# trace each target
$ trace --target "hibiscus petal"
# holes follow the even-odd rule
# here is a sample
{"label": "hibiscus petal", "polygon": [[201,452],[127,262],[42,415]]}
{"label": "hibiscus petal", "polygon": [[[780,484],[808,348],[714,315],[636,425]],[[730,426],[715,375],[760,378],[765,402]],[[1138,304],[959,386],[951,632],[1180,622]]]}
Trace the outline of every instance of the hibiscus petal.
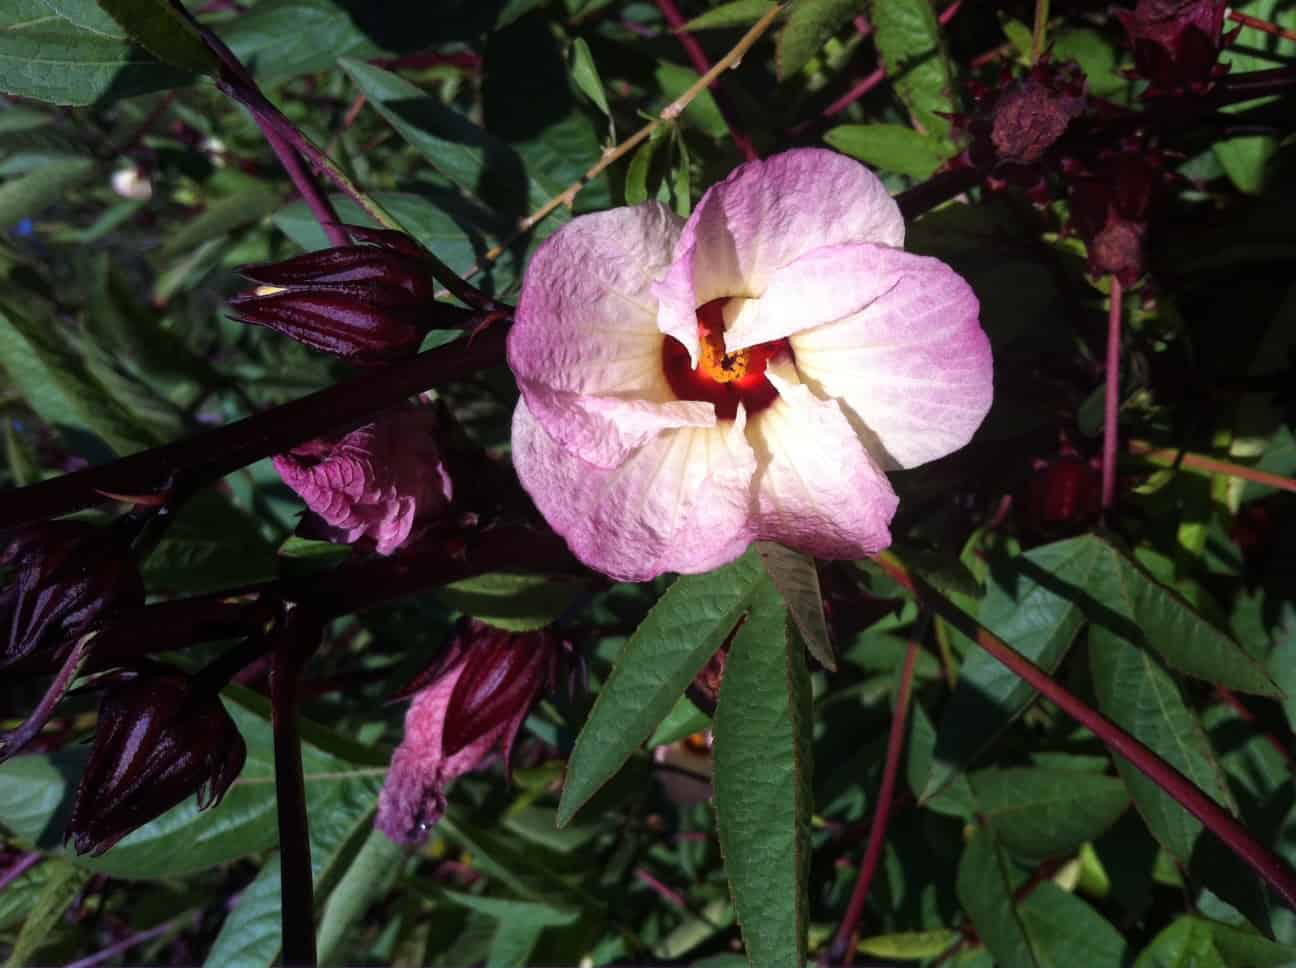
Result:
{"label": "hibiscus petal", "polygon": [[837,402],[817,398],[798,381],[791,361],[772,362],[766,374],[779,392],[779,399],[751,419],[747,435],[760,462],[755,481],[759,536],[820,557],[835,559],[858,559],[876,553],[891,544],[889,524],[899,502],[890,484],[865,448]]}
{"label": "hibiscus petal", "polygon": [[[801,379],[820,396],[837,398],[877,460],[887,469],[915,467],[965,446],[987,413],[993,397],[993,364],[990,345],[978,322],[979,304],[967,282],[941,261],[879,246],[843,246],[835,280],[844,287],[852,284],[865,297],[861,311],[815,328],[792,332],[790,342]],[[832,297],[807,297],[812,304],[827,303]]]}
{"label": "hibiscus petal", "polygon": [[[589,460],[605,466],[613,464],[643,441],[655,407],[675,401],[662,367],[662,336],[655,326],[656,307],[650,291],[651,283],[664,272],[684,222],[661,204],[652,203],[583,216],[571,222],[539,247],[528,268],[508,344],[509,363],[536,418]],[[663,428],[698,421],[691,409],[683,416],[668,408],[654,419]],[[635,401],[635,406],[572,404],[577,396]],[[580,429],[563,428],[572,420],[582,425]]]}
{"label": "hibiscus petal", "polygon": [[680,340],[689,349],[696,366],[698,350],[695,309],[716,298],[760,296],[774,272],[815,248],[847,242],[869,242],[898,247],[904,243],[904,224],[898,208],[876,176],[861,164],[831,151],[807,148],[789,151],[766,160],[747,163],[705,193],[682,231],[670,270],[655,290],[661,303],[656,322],[661,331]]}
{"label": "hibiscus petal", "polygon": [[519,401],[512,424],[513,459],[519,478],[550,525],[565,538],[574,554],[587,565],[618,580],[643,581],[667,571],[702,573],[737,558],[754,538],[750,492],[756,461],[744,435],[744,417],[713,427],[688,427],[663,432],[629,455],[620,466],[609,469],[594,467],[555,441],[530,411],[525,398]]}

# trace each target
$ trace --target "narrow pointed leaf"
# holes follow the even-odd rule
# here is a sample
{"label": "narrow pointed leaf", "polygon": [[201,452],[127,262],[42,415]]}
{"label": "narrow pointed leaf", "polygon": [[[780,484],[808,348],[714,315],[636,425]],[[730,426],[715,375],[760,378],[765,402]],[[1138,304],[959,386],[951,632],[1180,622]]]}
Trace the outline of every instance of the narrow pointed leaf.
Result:
{"label": "narrow pointed leaf", "polygon": [[131,39],[163,62],[180,69],[214,76],[218,70],[218,61],[197,32],[175,9],[167,0],[97,0],[98,4],[118,23]]}
{"label": "narrow pointed leaf", "polygon": [[823,606],[823,599],[817,568],[813,558],[771,542],[763,542],[756,545],[768,574],[781,595],[799,632],[811,654],[829,671],[836,671],[837,667]]}
{"label": "narrow pointed leaf", "polygon": [[1059,769],[1013,768],[978,771],[968,775],[968,779],[976,797],[978,813],[992,825],[1000,842],[1008,851],[1026,860],[1037,861],[1076,850],[1084,843],[1099,836],[1118,819],[1130,803],[1129,793],[1118,777]]}
{"label": "narrow pointed leaf", "polygon": [[1001,968],[1042,968],[1043,962],[1035,942],[1027,931],[1014,899],[1014,893],[1022,878],[1013,867],[991,829],[983,828],[975,834],[964,850],[958,866],[956,890],[961,905],[972,921],[980,938]]}
{"label": "narrow pointed leaf", "polygon": [[44,862],[52,867],[30,914],[23,923],[13,944],[4,968],[20,968],[30,962],[41,946],[51,939],[51,935],[62,921],[65,914],[89,879],[91,873],[64,861],[55,859]]}
{"label": "narrow pointed leaf", "polygon": [[806,881],[809,857],[811,696],[809,680],[801,646],[789,628],[788,612],[772,585],[768,585],[732,643],[716,713],[714,756],[717,823],[725,866],[750,965],[754,968],[780,968],[804,964],[806,956]]}
{"label": "narrow pointed leaf", "polygon": [[751,551],[731,565],[705,575],[680,577],[660,599],[625,646],[576,741],[569,764],[556,822],[561,826],[567,824],[584,803],[613,776],[670,711],[691,680],[717,650],[742,616],[764,572],[757,553]]}

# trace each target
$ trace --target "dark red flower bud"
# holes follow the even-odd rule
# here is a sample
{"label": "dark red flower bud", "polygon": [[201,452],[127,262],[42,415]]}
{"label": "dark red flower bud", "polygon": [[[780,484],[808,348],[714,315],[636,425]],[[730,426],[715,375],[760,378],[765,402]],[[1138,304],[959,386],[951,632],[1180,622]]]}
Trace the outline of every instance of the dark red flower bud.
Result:
{"label": "dark red flower bud", "polygon": [[516,736],[532,705],[543,692],[553,688],[566,646],[550,629],[515,634],[474,620],[464,620],[443,659],[413,682],[403,695],[414,694],[405,722],[405,737],[395,753],[379,802],[376,825],[394,841],[410,845],[422,843],[446,809],[445,789],[455,778],[478,768],[494,749],[502,751],[507,769]]}
{"label": "dark red flower bud", "polygon": [[1119,10],[1114,13],[1125,26],[1135,57],[1135,73],[1151,82],[1147,94],[1199,93],[1226,70],[1217,62],[1224,43],[1223,28],[1228,0],[1138,0],[1134,10]]}
{"label": "dark red flower bud", "polygon": [[1084,94],[1084,75],[1073,65],[1064,65],[1058,69],[1041,63],[1028,75],[1010,86],[999,96],[992,110],[991,142],[1000,161],[1017,164],[1033,164],[1039,161],[1064,133],[1070,122],[1084,111],[1086,100]]}
{"label": "dark red flower bud", "polygon": [[0,669],[9,666],[45,650],[52,665],[58,661],[75,639],[86,632],[103,612],[110,607],[142,605],[144,598],[144,587],[126,545],[112,532],[81,521],[61,520],[34,525],[17,532],[0,554],[0,565],[13,569],[6,586],[0,593],[0,626],[4,635],[0,657]]}
{"label": "dark red flower bud", "polygon": [[364,365],[380,364],[412,355],[431,328],[452,328],[462,324],[465,311],[434,299],[435,287],[423,250],[414,241],[399,232],[346,227],[350,235],[361,243],[312,252],[278,263],[244,267],[241,274],[259,285],[252,291],[229,300],[239,321],[268,328],[317,349]]}
{"label": "dark red flower bud", "polygon": [[91,757],[79,786],[64,839],[72,841],[78,853],[102,854],[128,834],[196,793],[200,810],[218,803],[242,770],[246,756],[245,742],[215,692],[197,686],[187,675],[153,662],[131,672],[119,673],[102,697]]}
{"label": "dark red flower bud", "polygon": [[1094,467],[1077,455],[1064,454],[1043,467],[1030,483],[1030,509],[1036,525],[1044,528],[1084,521],[1097,514],[1100,508],[1101,476]]}
{"label": "dark red flower bud", "polygon": [[1075,171],[1070,182],[1070,205],[1071,225],[1087,244],[1090,269],[1096,275],[1115,275],[1125,287],[1134,285],[1145,271],[1145,241],[1149,213],[1157,187],[1166,177],[1159,154],[1139,146],[1133,146],[1103,159],[1096,171],[1087,175]]}

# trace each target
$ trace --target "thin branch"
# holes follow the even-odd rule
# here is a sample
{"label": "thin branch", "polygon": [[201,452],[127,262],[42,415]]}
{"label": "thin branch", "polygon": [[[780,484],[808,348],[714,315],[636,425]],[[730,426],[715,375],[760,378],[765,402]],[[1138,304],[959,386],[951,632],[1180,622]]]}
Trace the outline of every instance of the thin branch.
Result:
{"label": "thin branch", "polygon": [[1032,30],[1031,64],[1037,64],[1043,55],[1045,48],[1050,9],[1050,0],[1035,0],[1033,31]]}
{"label": "thin branch", "polygon": [[1034,664],[907,568],[892,554],[886,551],[874,559],[879,566],[929,608],[987,651],[990,655],[1101,739],[1113,752],[1125,758],[1198,819],[1274,889],[1290,909],[1296,910],[1296,874],[1287,863],[1248,831],[1246,827],[1172,765],[1098,711],[1092,709]]}
{"label": "thin branch", "polygon": [[123,952],[160,936],[173,929],[180,918],[172,921],[165,922],[147,930],[133,934],[87,957],[68,964],[65,968],[94,968],[112,960]]}
{"label": "thin branch", "polygon": [[1187,469],[1241,479],[1265,486],[1296,493],[1296,480],[1255,468],[1173,448],[1159,448],[1149,442],[1135,439],[1127,442],[1128,451],[1154,464],[1165,466],[1179,466]]}
{"label": "thin branch", "polygon": [[1106,358],[1104,425],[1102,471],[1101,505],[1104,515],[1109,514],[1115,503],[1118,433],[1119,387],[1123,290],[1122,284],[1117,276],[1111,275],[1110,280],[1111,287]]}
{"label": "thin branch", "polygon": [[773,24],[787,6],[786,2],[773,7],[752,26],[733,48],[696,82],[663,110],[660,117],[651,121],[616,147],[606,150],[598,162],[585,172],[583,176],[519,223],[518,229],[499,245],[487,252],[483,258],[464,278],[470,278],[485,269],[538,224],[563,205],[571,206],[580,190],[592,180],[650,137],[662,125],[674,121],[698,95],[711,86],[724,71],[737,65],[746,53]]}
{"label": "thin branch", "polygon": [[[674,0],[656,0],[658,8],[683,47],[698,75],[706,75],[711,69],[710,62],[697,39],[685,29],[686,22]],[[715,101],[735,145],[747,160],[756,160],[759,156],[750,138],[737,123],[737,114],[722,84],[717,82],[712,92]]]}
{"label": "thin branch", "polygon": [[146,495],[160,492],[177,469],[187,470],[196,486],[216,480],[256,461],[282,452],[325,433],[347,429],[438,384],[503,361],[507,324],[500,321],[473,332],[468,338],[366,373],[359,377],[214,430],[101,465],[7,492],[0,504],[0,530],[112,501],[111,495]]}
{"label": "thin branch", "polygon": [[13,864],[0,873],[0,891],[2,891],[28,871],[44,860],[44,855],[36,850],[23,855]]}
{"label": "thin branch", "polygon": [[1230,9],[1227,14],[1228,19],[1268,34],[1296,42],[1296,30],[1285,28],[1277,24],[1234,10]]}
{"label": "thin branch", "polygon": [[883,775],[875,813],[860,871],[845,915],[827,955],[829,963],[853,964],[858,932],[858,924],[883,852],[903,749],[915,667],[920,644],[915,636],[909,642],[902,669],[891,724]]}

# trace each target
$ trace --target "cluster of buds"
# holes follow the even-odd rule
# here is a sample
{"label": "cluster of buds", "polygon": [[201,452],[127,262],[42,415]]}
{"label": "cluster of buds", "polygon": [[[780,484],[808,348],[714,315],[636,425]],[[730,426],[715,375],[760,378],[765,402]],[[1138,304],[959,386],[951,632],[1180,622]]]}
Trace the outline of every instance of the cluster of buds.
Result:
{"label": "cluster of buds", "polygon": [[100,705],[93,749],[78,789],[65,836],[79,853],[102,854],[126,835],[196,793],[200,810],[218,803],[242,770],[246,756],[245,742],[213,689],[204,688],[182,672],[149,662],[134,669],[110,674]]}
{"label": "cluster of buds", "polygon": [[1125,26],[1135,58],[1135,75],[1150,82],[1145,96],[1151,97],[1170,94],[1201,93],[1228,70],[1218,61],[1222,48],[1236,35],[1224,36],[1223,28],[1227,7],[1227,0],[1139,0],[1133,10],[1119,10],[1114,13]]}
{"label": "cluster of buds", "polygon": [[441,660],[415,680],[401,695],[414,697],[406,714],[404,739],[396,751],[379,801],[376,825],[395,842],[412,846],[423,843],[446,809],[446,789],[455,778],[480,768],[494,751],[501,751],[507,771],[516,737],[532,705],[545,692],[556,687],[564,661],[570,653],[569,646],[550,629],[518,633],[509,632],[472,619],[464,619]]}
{"label": "cluster of buds", "polygon": [[444,515],[453,497],[453,486],[440,451],[438,419],[429,407],[410,407],[381,414],[376,420],[339,437],[316,439],[275,457],[274,463],[283,481],[301,496],[309,510],[300,532],[308,536],[371,548],[387,556],[408,542],[418,526]]}
{"label": "cluster of buds", "polygon": [[120,535],[77,520],[58,520],[27,527],[15,534],[0,554],[0,565],[10,569],[9,579],[0,594],[0,625],[5,637],[0,646],[0,670],[39,656],[44,665],[57,664],[78,637],[86,633],[107,609],[143,604],[145,587]]}
{"label": "cluster of buds", "polygon": [[311,347],[361,365],[385,364],[414,354],[428,331],[438,328],[455,328],[463,324],[467,311],[435,299],[433,278],[427,253],[409,237],[399,232],[346,226],[354,244],[320,250],[277,263],[244,267],[241,274],[258,285],[250,292],[233,297],[229,302],[237,320],[271,329]]}

